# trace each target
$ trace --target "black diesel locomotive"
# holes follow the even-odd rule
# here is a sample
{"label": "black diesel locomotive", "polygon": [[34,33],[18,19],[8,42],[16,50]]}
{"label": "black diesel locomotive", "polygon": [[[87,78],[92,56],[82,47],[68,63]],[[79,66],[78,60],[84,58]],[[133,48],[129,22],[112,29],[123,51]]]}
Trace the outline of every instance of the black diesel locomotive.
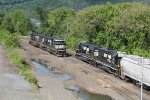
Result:
{"label": "black diesel locomotive", "polygon": [[97,55],[96,54],[98,50],[98,46],[94,45],[96,44],[84,42],[80,42],[78,45],[76,52],[76,55],[75,55],[77,58],[82,60],[88,63],[92,63],[95,58]]}
{"label": "black diesel locomotive", "polygon": [[35,31],[31,32],[30,37],[29,45],[30,44],[31,44],[35,46],[45,50],[49,52],[50,53],[54,54],[58,56],[66,56],[66,45],[64,40],[53,37],[51,37],[45,36],[37,32],[33,32]]}
{"label": "black diesel locomotive", "polygon": [[119,63],[120,57],[119,59],[117,51],[110,49],[103,48],[102,46],[98,46],[92,43],[84,42],[80,42],[77,47],[76,54],[76,56],[77,58],[82,60],[93,65],[101,68],[110,73],[113,73],[118,76],[119,74],[120,76],[120,68]]}
{"label": "black diesel locomotive", "polygon": [[77,47],[76,53],[76,57],[86,62],[104,70],[115,75],[116,76],[124,80],[138,84],[140,83],[140,81],[141,77],[139,76],[141,72],[141,68],[143,67],[144,71],[143,78],[143,88],[150,90],[150,79],[147,78],[148,75],[149,77],[150,65],[150,59],[145,59],[147,62],[148,64],[144,67],[140,65],[141,61],[139,56],[132,55],[128,55],[124,52],[118,52],[115,50],[104,48],[102,46],[98,46],[92,43],[84,42],[80,42]]}

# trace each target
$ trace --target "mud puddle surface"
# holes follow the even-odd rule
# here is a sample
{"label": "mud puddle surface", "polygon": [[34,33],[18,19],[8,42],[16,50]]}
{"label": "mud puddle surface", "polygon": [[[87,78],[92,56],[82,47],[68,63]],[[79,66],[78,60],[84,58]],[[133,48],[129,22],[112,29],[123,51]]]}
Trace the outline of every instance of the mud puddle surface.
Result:
{"label": "mud puddle surface", "polygon": [[55,71],[55,68],[53,67],[48,67],[48,65],[46,63],[48,62],[41,59],[35,60],[37,59],[31,59],[33,64],[34,64],[36,70],[36,74],[39,75],[44,75],[54,77],[64,81],[70,80],[74,79],[72,76],[66,73],[62,73],[62,72]]}
{"label": "mud puddle surface", "polygon": [[89,92],[86,90],[79,87],[75,85],[70,85],[67,87],[65,88],[76,93],[78,97],[79,97],[83,100],[115,100],[109,96],[105,95],[97,94]]}
{"label": "mud puddle surface", "polygon": [[[42,59],[37,59],[39,60],[32,59],[32,63],[34,64],[36,70],[36,74],[39,75],[49,76],[52,77],[65,81],[74,79],[75,78],[70,75],[69,74],[56,71],[54,67],[50,67],[47,63],[46,65],[47,61],[43,61]],[[73,92],[77,95],[78,98],[81,98],[81,100],[115,100],[113,99],[109,96],[105,95],[97,94],[86,91],[86,89],[83,89],[76,85],[70,85],[64,88]]]}

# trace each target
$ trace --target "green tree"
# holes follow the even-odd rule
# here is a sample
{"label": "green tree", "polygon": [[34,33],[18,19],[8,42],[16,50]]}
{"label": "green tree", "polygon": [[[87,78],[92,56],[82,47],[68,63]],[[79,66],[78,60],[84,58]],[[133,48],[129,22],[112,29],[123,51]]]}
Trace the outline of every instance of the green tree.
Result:
{"label": "green tree", "polygon": [[3,20],[2,23],[2,29],[3,27],[6,31],[7,30],[12,33],[14,32],[14,27],[12,21],[12,17],[10,13],[5,15]]}
{"label": "green tree", "polygon": [[27,33],[30,29],[31,24],[29,19],[26,15],[22,10],[17,10],[13,12],[12,13],[12,22],[14,26],[16,32],[18,33],[18,32],[22,34],[22,35],[26,35]]}
{"label": "green tree", "polygon": [[69,19],[73,17],[74,15],[75,17],[75,11],[72,9],[61,7],[63,8],[59,8],[53,11],[50,11],[50,13],[48,15],[49,18],[48,21],[50,29],[50,32],[54,34],[52,35],[59,36],[66,35],[66,34],[68,31],[69,20],[70,21]]}
{"label": "green tree", "polygon": [[2,23],[2,22],[4,18],[4,15],[6,14],[0,13],[0,28]]}
{"label": "green tree", "polygon": [[2,23],[2,27],[12,33],[16,32],[22,34],[23,35],[27,35],[28,31],[32,28],[30,27],[31,25],[30,21],[28,17],[27,15],[26,17],[26,13],[24,11],[20,10],[16,10],[16,11],[11,12],[5,15],[4,18],[3,22]]}
{"label": "green tree", "polygon": [[44,21],[47,20],[48,17],[47,12],[48,14],[47,10],[41,7],[37,7],[35,10],[36,13],[38,18],[40,21]]}
{"label": "green tree", "polygon": [[131,5],[130,3],[126,3],[114,5],[110,3],[107,3],[107,4],[99,6],[95,6],[89,7],[77,13],[77,14],[70,27],[71,27],[71,34],[73,39],[73,37],[85,39],[90,42],[94,42],[98,44],[105,45],[110,44],[105,42],[107,42],[107,35],[106,31],[107,29],[106,27],[107,23],[115,17],[119,16],[123,10],[128,8],[132,6]]}
{"label": "green tree", "polygon": [[48,21],[48,13],[47,9],[45,9],[42,7],[36,7],[35,12],[37,16],[37,18],[41,23],[40,27],[37,29],[38,31],[44,34],[50,33],[49,32],[49,25],[47,19]]}
{"label": "green tree", "polygon": [[123,11],[122,12],[120,16],[113,18],[108,24],[106,33],[107,31],[109,38],[107,41],[111,41],[114,48],[119,49],[125,51],[129,52],[127,53],[142,55],[146,56],[150,56],[148,52],[150,52],[150,18],[150,14],[149,7],[147,6],[135,3],[136,4],[132,4],[132,7]]}

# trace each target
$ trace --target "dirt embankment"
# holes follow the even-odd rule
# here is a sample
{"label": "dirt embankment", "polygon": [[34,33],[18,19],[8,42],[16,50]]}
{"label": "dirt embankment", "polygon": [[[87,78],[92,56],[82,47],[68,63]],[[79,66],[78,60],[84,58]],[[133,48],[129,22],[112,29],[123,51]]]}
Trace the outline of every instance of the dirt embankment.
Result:
{"label": "dirt embankment", "polygon": [[[36,76],[38,80],[38,85],[42,88],[39,88],[39,94],[43,99],[44,100],[80,100],[81,98],[75,93],[66,89],[70,86],[77,86],[85,89],[93,93],[98,94],[108,95],[115,99],[116,100],[136,100],[140,99],[140,88],[130,83],[125,82],[117,78],[112,75],[105,72],[104,71],[87,64],[71,56],[69,57],[57,57],[47,52],[28,44],[28,39],[22,39],[23,48],[22,53],[29,64],[33,66],[34,71],[33,71]],[[74,78],[64,80],[60,78],[62,77],[62,76],[57,74],[62,73],[69,75]],[[143,95],[143,99],[145,100],[149,100],[150,96],[149,92],[148,91],[144,91]],[[56,74],[57,73],[55,76],[54,73]],[[47,69],[44,68],[49,68]]]}

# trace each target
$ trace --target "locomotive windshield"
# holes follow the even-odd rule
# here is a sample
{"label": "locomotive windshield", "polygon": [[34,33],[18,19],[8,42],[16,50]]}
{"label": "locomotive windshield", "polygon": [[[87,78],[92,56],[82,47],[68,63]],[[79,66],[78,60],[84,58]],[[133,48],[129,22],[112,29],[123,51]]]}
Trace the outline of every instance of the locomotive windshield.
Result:
{"label": "locomotive windshield", "polygon": [[66,45],[65,42],[66,41],[54,41],[53,44],[56,45]]}

